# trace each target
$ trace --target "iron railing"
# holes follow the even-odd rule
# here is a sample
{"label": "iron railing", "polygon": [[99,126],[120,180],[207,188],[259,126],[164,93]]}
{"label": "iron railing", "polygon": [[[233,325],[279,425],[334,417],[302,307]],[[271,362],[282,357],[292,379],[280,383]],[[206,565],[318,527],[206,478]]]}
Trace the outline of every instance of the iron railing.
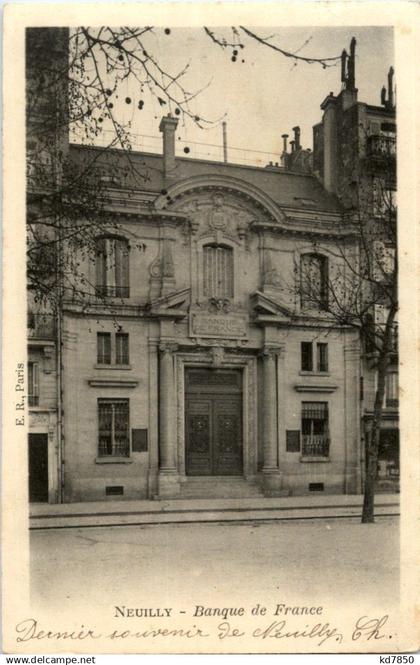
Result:
{"label": "iron railing", "polygon": [[125,298],[129,298],[130,291],[128,286],[118,286],[100,285],[96,287],[96,295],[99,297],[108,297]]}
{"label": "iron railing", "polygon": [[51,314],[36,314],[29,312],[27,319],[27,332],[29,338],[54,339],[56,330],[56,324],[55,315]]}
{"label": "iron railing", "polygon": [[396,155],[396,137],[389,136],[375,135],[368,136],[367,151],[369,156],[377,158],[390,158],[395,159]]}
{"label": "iron railing", "polygon": [[307,435],[302,435],[302,455],[309,457],[329,457],[329,440],[328,435],[324,434],[318,435],[312,434]]}

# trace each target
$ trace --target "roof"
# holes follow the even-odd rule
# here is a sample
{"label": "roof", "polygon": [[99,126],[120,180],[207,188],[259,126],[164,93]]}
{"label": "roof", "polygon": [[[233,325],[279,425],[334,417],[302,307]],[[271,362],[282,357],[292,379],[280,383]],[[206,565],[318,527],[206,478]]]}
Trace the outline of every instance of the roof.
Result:
{"label": "roof", "polygon": [[[337,198],[325,190],[315,176],[287,171],[276,167],[258,167],[181,157],[176,157],[176,175],[172,182],[179,182],[195,176],[216,175],[221,177],[225,176],[243,181],[258,188],[268,196],[281,208],[296,208],[318,210],[340,214],[341,208]],[[163,156],[156,154],[124,151],[112,148],[89,147],[75,144],[70,144],[70,156],[73,161],[83,160],[86,165],[89,159],[111,177],[116,176],[121,187],[139,190],[152,193],[160,194],[163,187]]]}

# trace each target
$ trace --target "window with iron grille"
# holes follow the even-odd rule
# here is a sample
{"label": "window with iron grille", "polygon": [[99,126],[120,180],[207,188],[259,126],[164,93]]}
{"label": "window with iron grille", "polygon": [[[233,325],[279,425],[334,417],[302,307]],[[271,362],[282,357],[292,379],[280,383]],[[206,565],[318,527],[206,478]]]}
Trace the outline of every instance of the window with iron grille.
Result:
{"label": "window with iron grille", "polygon": [[233,250],[228,247],[220,245],[207,245],[203,247],[203,287],[204,295],[209,297],[224,298],[229,298],[233,297]]}
{"label": "window with iron grille", "polygon": [[328,407],[328,403],[324,402],[302,402],[302,421],[301,425],[302,431],[302,455],[309,457],[328,457],[330,441],[329,438]]}
{"label": "window with iron grille", "polygon": [[29,406],[39,406],[39,364],[36,362],[28,362],[28,402]]}
{"label": "window with iron grille", "polygon": [[97,364],[111,364],[111,333],[97,333]]}
{"label": "window with iron grille", "polygon": [[98,450],[98,457],[104,457],[108,456],[117,457],[128,457],[130,452],[129,447],[129,399],[98,399],[98,429],[99,433]]}
{"label": "window with iron grille", "polygon": [[98,238],[96,250],[96,295],[103,297],[112,297],[129,298],[129,248],[128,241],[122,238],[108,237]]}
{"label": "window with iron grille", "polygon": [[116,333],[116,365],[129,365],[129,335],[126,333]]}
{"label": "window with iron grille", "polygon": [[328,308],[328,258],[322,255],[311,253],[301,255],[300,264],[300,279],[301,305],[303,309],[312,308],[316,308],[324,310]]}

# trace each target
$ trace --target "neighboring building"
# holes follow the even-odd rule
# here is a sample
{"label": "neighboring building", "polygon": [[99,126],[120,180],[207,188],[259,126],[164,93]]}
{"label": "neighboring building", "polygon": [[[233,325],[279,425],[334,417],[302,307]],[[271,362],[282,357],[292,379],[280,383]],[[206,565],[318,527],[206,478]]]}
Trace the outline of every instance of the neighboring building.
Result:
{"label": "neighboring building", "polygon": [[[330,93],[321,105],[324,112],[322,122],[314,127],[313,169],[328,191],[337,195],[343,207],[366,225],[370,225],[375,245],[381,245],[372,249],[378,266],[378,279],[387,279],[387,257],[389,261],[389,268],[393,271],[396,248],[396,232],[393,227],[396,220],[396,115],[393,68],[389,69],[387,87],[383,87],[380,94],[381,106],[373,106],[358,101],[358,92],[355,86],[355,39],[351,43],[350,57],[343,51],[342,70],[342,90],[337,97]],[[397,325],[395,325],[395,351],[388,370],[384,408],[381,425],[377,489],[391,490],[399,486],[399,424],[398,401],[398,344]],[[369,432],[376,389],[376,354],[370,339],[366,339],[362,347],[361,393],[362,407],[362,438]],[[373,326],[380,326],[384,320],[384,308],[388,305],[379,299],[368,314]]]}
{"label": "neighboring building", "polygon": [[[33,28],[26,31],[26,117],[28,250],[33,259],[28,263],[29,283],[36,284],[38,280],[42,281],[46,270],[54,266],[55,257],[52,227],[41,221],[52,222],[48,218],[49,202],[59,182],[61,166],[68,150],[68,108],[67,83],[63,75],[68,56],[68,30],[60,28]],[[56,502],[61,499],[61,476],[60,393],[59,350],[57,344],[59,320],[49,303],[42,301],[42,293],[29,287],[27,296],[28,316],[28,355],[27,378],[29,421],[28,453],[29,501],[43,501]]]}
{"label": "neighboring building", "polygon": [[[162,117],[163,155],[69,146],[69,158],[73,165],[94,163],[101,189],[107,189],[100,208],[101,224],[94,252],[81,252],[78,260],[81,297],[77,288],[64,290],[57,331],[59,362],[53,367],[62,418],[55,457],[49,456],[49,481],[44,500],[87,501],[115,498],[274,496],[313,493],[361,493],[363,470],[361,430],[364,414],[360,394],[361,376],[369,373],[355,328],[334,325],[324,310],[329,276],[339,262],[334,247],[338,238],[355,243],[346,223],[346,199],[340,190],[339,156],[333,154],[342,141],[332,138],[330,106],[340,108],[344,100],[369,115],[371,107],[358,104],[354,90],[345,90],[336,98],[329,96],[322,125],[315,129],[315,154],[302,150],[297,127],[292,153],[283,155],[283,166],[252,167],[175,156],[176,118]],[[299,296],[299,282],[308,271],[318,294],[316,306],[313,299]],[[39,402],[46,403],[40,379]],[[317,174],[310,173],[312,160]]]}

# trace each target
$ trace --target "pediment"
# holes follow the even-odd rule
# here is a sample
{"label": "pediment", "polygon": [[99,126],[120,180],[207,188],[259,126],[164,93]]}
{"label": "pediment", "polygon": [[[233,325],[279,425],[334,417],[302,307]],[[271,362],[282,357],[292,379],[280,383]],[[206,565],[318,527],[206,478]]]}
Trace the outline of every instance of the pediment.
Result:
{"label": "pediment", "polygon": [[150,307],[152,312],[161,316],[174,316],[183,318],[187,313],[190,302],[190,288],[184,289],[167,294],[156,299],[151,302]]}
{"label": "pediment", "polygon": [[251,305],[255,315],[256,323],[267,324],[287,325],[291,323],[294,318],[293,312],[283,304],[261,292],[262,291],[255,291],[250,297]]}

